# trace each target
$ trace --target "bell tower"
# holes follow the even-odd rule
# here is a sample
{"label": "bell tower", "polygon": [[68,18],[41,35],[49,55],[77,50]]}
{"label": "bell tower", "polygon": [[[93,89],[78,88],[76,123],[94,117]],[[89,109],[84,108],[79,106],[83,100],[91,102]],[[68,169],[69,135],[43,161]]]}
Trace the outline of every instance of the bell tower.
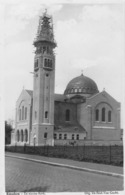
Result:
{"label": "bell tower", "polygon": [[53,141],[54,121],[54,96],[55,74],[55,60],[54,49],[56,45],[54,38],[53,27],[52,17],[50,16],[45,12],[39,19],[39,24],[36,38],[33,43],[36,49],[35,51],[34,66],[34,77],[33,98],[33,104],[32,123],[31,144],[33,145],[53,145]]}

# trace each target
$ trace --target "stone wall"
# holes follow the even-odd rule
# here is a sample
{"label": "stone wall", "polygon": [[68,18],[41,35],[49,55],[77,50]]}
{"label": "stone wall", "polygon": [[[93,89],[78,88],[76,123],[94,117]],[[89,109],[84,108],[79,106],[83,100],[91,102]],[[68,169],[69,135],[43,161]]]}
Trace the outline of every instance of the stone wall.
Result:
{"label": "stone wall", "polygon": [[[68,123],[66,124],[70,124],[74,125],[72,124],[77,124],[77,105],[73,103],[61,102],[56,101],[55,103],[54,114],[54,124],[64,124]],[[70,111],[70,121],[66,121],[66,110],[69,109]]]}
{"label": "stone wall", "polygon": [[39,146],[34,147],[32,146],[6,146],[5,149],[6,151],[33,154],[39,155],[52,157],[63,158],[71,159],[81,161],[93,162],[105,164],[110,164],[119,166],[123,166],[123,146],[53,146],[55,147],[49,146],[43,146],[45,147]]}

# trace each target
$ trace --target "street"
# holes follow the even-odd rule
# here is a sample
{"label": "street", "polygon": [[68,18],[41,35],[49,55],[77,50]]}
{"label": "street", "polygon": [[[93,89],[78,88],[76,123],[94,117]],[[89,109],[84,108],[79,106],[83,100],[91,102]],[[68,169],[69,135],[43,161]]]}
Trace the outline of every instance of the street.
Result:
{"label": "street", "polygon": [[47,165],[39,163],[9,157],[5,157],[5,171],[6,187],[6,191],[9,192],[42,192],[76,192],[97,191],[122,191],[123,189],[123,179],[109,176],[102,175],[86,172],[59,167]]}

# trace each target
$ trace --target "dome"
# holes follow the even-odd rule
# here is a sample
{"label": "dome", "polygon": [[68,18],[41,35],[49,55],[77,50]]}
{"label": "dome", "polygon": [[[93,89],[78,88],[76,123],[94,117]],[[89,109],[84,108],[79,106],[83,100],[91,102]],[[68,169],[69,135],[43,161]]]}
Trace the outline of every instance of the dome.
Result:
{"label": "dome", "polygon": [[74,94],[89,94],[91,95],[99,92],[98,89],[97,85],[96,84],[93,80],[88,77],[87,77],[82,74],[81,76],[76,77],[69,82],[64,92],[65,95]]}

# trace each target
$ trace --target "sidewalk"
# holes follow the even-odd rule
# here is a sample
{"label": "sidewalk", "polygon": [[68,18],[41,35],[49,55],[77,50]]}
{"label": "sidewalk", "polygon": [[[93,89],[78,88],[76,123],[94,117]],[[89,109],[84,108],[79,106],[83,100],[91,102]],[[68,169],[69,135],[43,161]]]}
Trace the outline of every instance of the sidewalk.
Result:
{"label": "sidewalk", "polygon": [[8,156],[16,157],[21,158],[25,158],[25,160],[29,160],[34,161],[41,163],[48,164],[54,166],[59,166],[69,168],[75,169],[83,171],[93,172],[94,173],[107,175],[119,177],[123,177],[123,167],[114,166],[110,165],[101,164],[86,162],[80,161],[76,161],[68,159],[54,158],[47,157],[43,156],[34,155],[26,154],[16,153],[6,152],[5,155]]}

